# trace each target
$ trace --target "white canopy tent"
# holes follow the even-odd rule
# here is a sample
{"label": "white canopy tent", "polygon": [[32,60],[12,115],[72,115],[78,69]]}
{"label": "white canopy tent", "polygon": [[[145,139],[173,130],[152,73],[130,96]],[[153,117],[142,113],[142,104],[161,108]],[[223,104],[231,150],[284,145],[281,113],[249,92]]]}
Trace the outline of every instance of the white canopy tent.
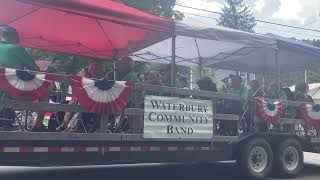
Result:
{"label": "white canopy tent", "polygon": [[[248,72],[268,72],[276,70],[275,64],[276,52],[278,56],[280,69],[283,71],[289,70],[291,71],[311,68],[316,66],[320,68],[320,48],[315,47],[298,41],[271,34],[262,35],[244,32],[227,28],[217,26],[213,27],[200,27],[189,24],[184,24],[180,22],[176,22],[175,31],[175,61],[177,65],[192,66],[201,65],[230,70],[236,70]],[[131,56],[137,61],[142,61],[162,63],[170,63],[172,59],[172,37],[163,41],[146,48],[135,53]]]}
{"label": "white canopy tent", "polygon": [[213,57],[209,59],[202,65],[206,66],[224,69],[236,69],[241,71],[257,73],[262,72],[275,72],[277,69],[276,65],[278,62],[280,72],[289,72],[302,70],[309,69],[320,68],[320,48],[304,43],[298,41],[293,39],[286,38],[272,34],[266,34],[264,36],[274,40],[277,44],[277,48],[276,51],[272,49],[267,49],[263,48],[259,49],[256,49],[252,52],[240,57],[237,53],[219,62],[217,58]]}
{"label": "white canopy tent", "polygon": [[[320,67],[320,48],[315,47],[295,40],[286,38],[272,34],[261,35],[257,34],[244,32],[227,28],[217,26],[213,27],[200,27],[189,24],[184,24],[176,21],[175,33],[175,37],[167,39],[137,52],[132,55],[134,61],[141,61],[161,63],[169,63],[186,66],[199,66],[200,70],[203,66],[221,69],[248,72],[252,73],[275,72],[278,74],[281,72],[301,70]],[[173,78],[175,73],[173,71]]]}
{"label": "white canopy tent", "polygon": [[206,61],[222,54],[232,54],[245,55],[258,48],[265,48],[276,49],[276,42],[269,38],[259,35],[226,28],[217,26],[215,27],[200,27],[189,24],[184,24],[176,21],[175,32],[176,37],[167,39],[135,53],[132,56],[135,61],[141,61],[163,63],[169,64],[172,59],[172,46],[173,38],[175,41],[175,61],[177,65],[192,66],[203,65],[202,61]]}

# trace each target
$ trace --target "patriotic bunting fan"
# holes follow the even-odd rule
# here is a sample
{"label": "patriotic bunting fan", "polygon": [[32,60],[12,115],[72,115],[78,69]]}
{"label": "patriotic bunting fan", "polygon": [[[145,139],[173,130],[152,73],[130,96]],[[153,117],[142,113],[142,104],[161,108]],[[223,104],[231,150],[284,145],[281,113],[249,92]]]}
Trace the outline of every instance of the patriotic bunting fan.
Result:
{"label": "patriotic bunting fan", "polygon": [[133,88],[133,84],[125,81],[110,81],[105,79],[97,80],[92,80],[78,76],[72,76],[70,80],[71,80],[71,84],[73,95],[79,102],[81,106],[91,112],[94,112],[98,114],[110,114],[114,113],[119,112],[127,105],[129,96],[130,96]]}
{"label": "patriotic bunting fan", "polygon": [[267,102],[265,99],[261,98],[257,98],[256,100],[257,108],[257,112],[260,117],[265,121],[269,123],[274,123],[278,121],[280,119],[283,114],[283,108],[282,101],[280,100],[278,100],[273,103]]}
{"label": "patriotic bunting fan", "polygon": [[302,104],[301,107],[301,113],[302,117],[307,124],[311,126],[313,126],[320,127],[320,105],[314,105],[306,104]]}
{"label": "patriotic bunting fan", "polygon": [[5,90],[14,98],[18,100],[33,101],[38,100],[43,97],[48,95],[49,91],[49,88],[53,81],[53,77],[52,75],[42,74],[35,74],[27,71],[11,69],[9,68],[0,68],[0,88]]}

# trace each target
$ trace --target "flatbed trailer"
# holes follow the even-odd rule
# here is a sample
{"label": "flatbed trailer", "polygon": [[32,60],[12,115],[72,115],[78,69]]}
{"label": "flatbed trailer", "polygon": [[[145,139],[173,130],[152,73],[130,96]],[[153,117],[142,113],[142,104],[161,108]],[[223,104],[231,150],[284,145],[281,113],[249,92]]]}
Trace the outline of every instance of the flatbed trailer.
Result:
{"label": "flatbed trailer", "polygon": [[[50,166],[83,165],[113,164],[148,163],[175,162],[189,163],[198,162],[210,162],[232,160],[236,160],[243,172],[250,177],[257,178],[264,178],[272,171],[275,166],[281,175],[288,177],[294,177],[299,173],[303,165],[303,151],[320,152],[320,138],[316,137],[311,137],[306,134],[302,136],[296,133],[280,132],[267,131],[269,132],[248,131],[235,136],[222,136],[217,133],[217,121],[232,121],[239,124],[239,115],[229,114],[222,114],[216,113],[216,107],[215,102],[219,99],[224,99],[239,100],[239,97],[229,94],[195,90],[182,89],[170,87],[156,86],[141,84],[136,84],[136,89],[147,91],[161,92],[177,96],[186,95],[194,97],[205,97],[212,100],[213,118],[212,137],[208,139],[162,138],[146,138],[141,134],[107,133],[104,125],[107,120],[107,116],[102,116],[100,130],[95,133],[65,133],[53,132],[49,133],[33,132],[0,132],[0,165]],[[4,99],[0,99],[1,108],[27,109],[31,111],[37,111],[39,110],[53,112],[63,111],[76,112],[87,112],[78,105],[53,104],[41,102],[26,102]],[[280,126],[286,124],[299,125],[303,125],[304,121],[300,119],[281,118],[279,122]],[[128,108],[124,110],[124,114],[129,115],[144,116],[144,109],[138,108]],[[285,106],[300,106],[303,102],[284,101]],[[67,77],[56,75],[56,80],[67,82]],[[143,122],[139,125],[143,127]]]}

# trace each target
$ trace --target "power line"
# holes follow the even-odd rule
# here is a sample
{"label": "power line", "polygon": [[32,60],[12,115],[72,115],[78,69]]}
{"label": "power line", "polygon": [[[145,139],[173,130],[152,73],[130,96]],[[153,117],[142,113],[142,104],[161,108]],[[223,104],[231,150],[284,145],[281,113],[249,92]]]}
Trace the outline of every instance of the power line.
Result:
{"label": "power line", "polygon": [[[280,26],[292,28],[297,29],[303,30],[316,32],[320,33],[320,30],[314,29],[306,28],[295,26],[293,26],[285,24],[278,23],[272,22],[256,19],[254,20],[257,22],[259,22],[269,24]],[[178,6],[191,9],[197,10],[201,11],[206,12],[217,14],[218,14],[222,15],[224,13],[213,11],[197,8],[192,7],[179,4],[176,4],[174,5]]]}
{"label": "power line", "polygon": [[[267,29],[276,31],[285,33],[289,33],[294,34],[307,36],[312,37],[320,38],[320,36],[316,35],[301,33],[296,32],[292,31],[288,31],[277,29],[267,27],[263,27],[261,26],[257,25],[254,27],[262,29]],[[217,18],[206,16],[199,15],[197,14],[190,13],[186,13],[184,14],[189,14],[189,15],[201,17],[210,19],[217,20]]]}
{"label": "power line", "polygon": [[306,28],[294,26],[283,24],[266,21],[260,20],[255,20],[256,22],[260,22],[270,24],[281,26],[285,27],[289,27],[291,28],[303,30],[312,31],[320,33],[320,30]]}
{"label": "power line", "polygon": [[197,8],[192,7],[179,4],[174,4],[177,6],[183,7],[196,10],[207,12],[217,14],[221,14],[219,15],[223,14],[221,12],[217,12],[203,9]]}
{"label": "power line", "polygon": [[196,14],[188,13],[183,13],[186,14],[194,16],[206,18],[216,20],[217,22],[218,19],[213,17],[205,16]]}
{"label": "power line", "polygon": [[309,25],[313,24],[320,20],[320,19],[316,19],[316,20],[310,22],[306,24],[305,24],[302,26],[300,27],[305,27]]}
{"label": "power line", "polygon": [[307,36],[320,38],[320,36],[316,35],[301,33],[296,32],[281,30],[280,29],[268,28],[260,26],[254,26],[257,28],[263,29],[267,29],[276,31],[285,33],[289,33],[294,34]]}
{"label": "power line", "polygon": [[[309,25],[313,24],[320,20],[320,19],[315,19],[317,20],[312,21],[301,26],[299,27],[305,27]],[[297,31],[295,29],[291,31],[289,32],[292,32]]]}

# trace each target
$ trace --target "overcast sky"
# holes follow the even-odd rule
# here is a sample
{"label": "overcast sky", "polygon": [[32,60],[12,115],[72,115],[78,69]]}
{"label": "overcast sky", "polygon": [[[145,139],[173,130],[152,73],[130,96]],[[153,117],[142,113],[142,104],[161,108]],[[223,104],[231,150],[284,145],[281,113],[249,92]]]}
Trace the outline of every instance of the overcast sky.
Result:
{"label": "overcast sky", "polygon": [[[252,11],[257,19],[267,21],[301,27],[320,30],[320,0],[244,0],[245,3],[251,7]],[[256,33],[274,33],[282,36],[289,37],[295,37],[299,39],[320,39],[320,33],[310,31],[293,29],[279,26],[262,23],[258,23],[255,29]],[[215,14],[176,6],[175,9],[185,13],[185,17],[184,21],[195,24],[204,25],[210,24],[215,25],[216,23],[215,19],[211,18],[217,18],[220,16]],[[224,2],[224,0],[177,0],[177,3],[184,5],[207,10],[221,12]]]}

